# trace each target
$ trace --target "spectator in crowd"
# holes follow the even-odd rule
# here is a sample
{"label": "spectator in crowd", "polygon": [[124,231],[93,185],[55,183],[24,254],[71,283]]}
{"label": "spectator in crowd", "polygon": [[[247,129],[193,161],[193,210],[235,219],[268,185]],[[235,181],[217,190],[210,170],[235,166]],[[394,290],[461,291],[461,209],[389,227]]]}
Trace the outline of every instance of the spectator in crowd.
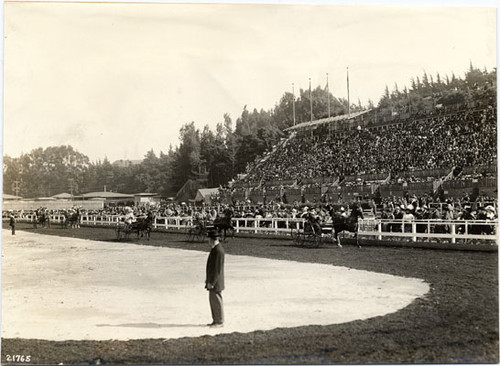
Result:
{"label": "spectator in crowd", "polygon": [[402,218],[404,227],[404,232],[407,233],[411,233],[412,231],[412,226],[415,219],[414,214],[413,216],[411,205],[408,206],[410,207],[406,207]]}
{"label": "spectator in crowd", "polygon": [[[383,212],[381,216],[381,219],[391,221],[389,220],[394,220],[394,216],[393,211],[390,207],[386,207]],[[388,232],[392,230],[392,226],[390,223],[386,222],[385,222],[383,223],[382,224],[382,231],[384,231]]]}

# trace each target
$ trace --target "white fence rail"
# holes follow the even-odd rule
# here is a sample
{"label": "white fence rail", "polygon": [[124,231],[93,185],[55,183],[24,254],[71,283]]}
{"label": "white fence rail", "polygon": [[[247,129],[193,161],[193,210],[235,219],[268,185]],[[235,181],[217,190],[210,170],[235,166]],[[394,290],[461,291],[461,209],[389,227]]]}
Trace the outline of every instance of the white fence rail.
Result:
{"label": "white fence rail", "polygon": [[359,235],[363,237],[370,236],[380,240],[387,238],[410,238],[414,243],[420,239],[427,240],[439,238],[447,239],[454,243],[461,239],[466,241],[471,239],[480,240],[493,240],[497,245],[498,221],[476,220],[417,220],[411,221],[379,219],[363,219],[359,221]]}
{"label": "white fence rail", "polygon": [[[400,220],[389,220],[371,218],[359,220],[359,235],[364,238],[369,237],[379,240],[390,238],[402,238],[413,241],[436,239],[440,238],[450,240],[453,244],[460,240],[492,240],[497,246],[498,220],[493,221],[475,220],[468,221],[458,220],[451,221],[441,220],[418,220],[407,222]],[[306,219],[294,218],[233,218],[232,222],[236,233],[247,233],[281,235],[289,235],[292,228],[302,229]],[[186,216],[184,217],[156,217],[153,225],[155,229],[187,231],[193,224],[193,218]],[[114,226],[120,222],[120,215],[81,215],[81,225],[98,226]],[[64,221],[64,217],[60,215],[50,215],[51,224],[57,224]],[[25,215],[18,221],[33,222],[35,215]]]}

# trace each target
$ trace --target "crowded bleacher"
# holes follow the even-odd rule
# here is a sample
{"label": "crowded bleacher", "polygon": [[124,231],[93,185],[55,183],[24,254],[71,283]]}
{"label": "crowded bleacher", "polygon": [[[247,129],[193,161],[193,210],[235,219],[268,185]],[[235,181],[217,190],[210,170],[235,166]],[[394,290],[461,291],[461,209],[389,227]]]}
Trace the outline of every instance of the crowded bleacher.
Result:
{"label": "crowded bleacher", "polygon": [[290,138],[275,151],[272,156],[252,167],[247,176],[247,181],[278,180],[301,180],[305,178],[357,175],[376,173],[390,174],[393,180],[403,173],[429,169],[477,166],[496,164],[497,155],[496,144],[496,110],[491,108],[462,111],[446,115],[412,120],[403,124],[394,124],[382,131],[362,127],[331,135],[320,135],[313,138]]}

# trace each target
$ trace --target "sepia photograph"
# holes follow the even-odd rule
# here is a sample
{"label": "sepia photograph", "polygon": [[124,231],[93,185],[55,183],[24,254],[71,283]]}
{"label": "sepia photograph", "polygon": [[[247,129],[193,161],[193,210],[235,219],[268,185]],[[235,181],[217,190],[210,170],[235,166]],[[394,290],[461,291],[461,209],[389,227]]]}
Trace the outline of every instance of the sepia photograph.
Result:
{"label": "sepia photograph", "polygon": [[245,1],[167,1],[3,0],[2,113],[1,358],[1,365],[56,365],[303,364],[348,365],[379,364],[499,364],[497,92],[498,6],[494,1]]}

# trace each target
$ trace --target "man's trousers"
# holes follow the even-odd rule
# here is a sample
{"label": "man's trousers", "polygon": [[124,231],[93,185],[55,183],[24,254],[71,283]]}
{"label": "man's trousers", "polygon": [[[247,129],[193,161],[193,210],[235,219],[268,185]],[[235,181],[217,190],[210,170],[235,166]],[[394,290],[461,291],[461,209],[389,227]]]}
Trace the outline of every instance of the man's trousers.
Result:
{"label": "man's trousers", "polygon": [[223,301],[223,300],[221,292],[217,292],[212,290],[209,290],[209,299],[211,310],[212,315],[213,323],[219,324],[223,324],[224,320]]}

